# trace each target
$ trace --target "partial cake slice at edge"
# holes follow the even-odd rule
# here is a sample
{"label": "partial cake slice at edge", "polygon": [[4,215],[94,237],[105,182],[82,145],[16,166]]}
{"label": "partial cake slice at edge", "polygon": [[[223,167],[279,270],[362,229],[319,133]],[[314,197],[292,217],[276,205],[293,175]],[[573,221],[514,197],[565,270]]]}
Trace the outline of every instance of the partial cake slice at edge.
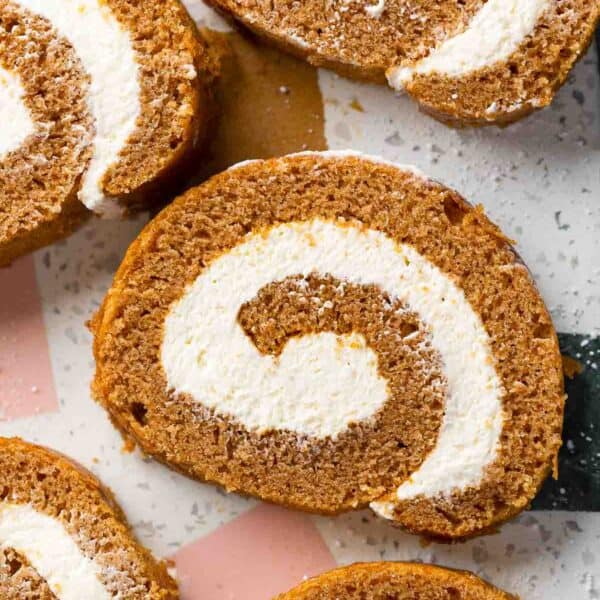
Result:
{"label": "partial cake slice at edge", "polygon": [[405,91],[418,102],[422,111],[451,126],[507,125],[550,103],[575,63],[582,57],[591,42],[600,14],[600,4],[587,0],[501,0],[437,3],[432,7],[418,2],[411,15],[405,14],[400,2],[357,2],[340,9],[341,2],[331,2],[324,11],[318,11],[315,3],[297,3],[293,7],[260,3],[249,4],[240,0],[210,0],[211,4],[270,42],[316,66],[330,68],[342,75],[353,79],[382,83],[386,80],[396,91]]}
{"label": "partial cake slice at edge", "polygon": [[516,596],[511,595],[498,589],[470,572],[449,569],[421,563],[399,562],[374,562],[372,563],[359,563],[335,569],[308,580],[286,593],[276,596],[274,600],[356,600],[377,600],[385,598],[400,598],[408,600],[435,600],[443,598],[450,600],[518,600]]}
{"label": "partial cake slice at edge", "polygon": [[98,578],[87,579],[94,584],[95,595],[90,594],[89,598],[104,598],[119,593],[132,600],[175,600],[179,597],[176,584],[169,574],[165,562],[154,559],[150,552],[135,540],[123,512],[117,503],[112,492],[87,470],[58,452],[26,442],[18,438],[0,438],[0,531],[0,551],[13,556],[12,561],[0,561],[0,591],[8,596],[14,590],[15,576],[20,571],[13,557],[23,557],[18,561],[21,566],[38,575],[33,585],[39,589],[52,588],[52,592],[77,585],[76,577],[61,578],[51,571],[43,578],[43,571],[61,564],[33,550],[47,547],[52,541],[37,540],[14,520],[22,517],[29,525],[35,520],[41,524],[33,532],[45,526],[47,531],[60,532],[60,539],[55,542],[68,566],[69,551],[79,565],[85,566],[82,572],[96,572]]}

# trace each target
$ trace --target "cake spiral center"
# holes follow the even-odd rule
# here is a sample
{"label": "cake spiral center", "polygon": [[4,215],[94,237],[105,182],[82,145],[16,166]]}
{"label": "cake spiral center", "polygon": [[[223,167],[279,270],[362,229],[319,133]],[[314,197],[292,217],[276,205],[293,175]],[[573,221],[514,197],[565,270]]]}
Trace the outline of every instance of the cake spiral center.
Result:
{"label": "cake spiral center", "polygon": [[[348,347],[346,359],[352,354],[347,373],[331,359],[335,338],[330,332],[290,339],[280,358],[262,354],[241,327],[237,317],[242,306],[251,301],[264,286],[291,277],[309,277],[314,273],[359,285],[374,285],[418,314],[431,337],[432,346],[440,356],[447,385],[445,412],[436,446],[418,470],[400,489],[405,494],[445,492],[479,482],[485,466],[494,460],[502,425],[501,384],[495,371],[487,333],[459,287],[451,279],[411,247],[397,243],[381,232],[345,222],[317,220],[287,223],[250,233],[243,242],[210,263],[171,307],[165,321],[161,357],[169,391],[188,394],[218,414],[233,417],[249,430],[289,430],[317,437],[335,437],[352,423],[373,416],[387,400],[385,380],[376,375],[372,352],[360,344]],[[323,376],[330,392],[336,391],[338,400],[331,402],[319,394],[319,384],[313,387],[307,376],[316,352],[322,353],[317,362],[317,369],[327,366]],[[304,406],[315,402],[311,419],[297,420],[292,406]],[[310,389],[311,398],[302,395]]]}

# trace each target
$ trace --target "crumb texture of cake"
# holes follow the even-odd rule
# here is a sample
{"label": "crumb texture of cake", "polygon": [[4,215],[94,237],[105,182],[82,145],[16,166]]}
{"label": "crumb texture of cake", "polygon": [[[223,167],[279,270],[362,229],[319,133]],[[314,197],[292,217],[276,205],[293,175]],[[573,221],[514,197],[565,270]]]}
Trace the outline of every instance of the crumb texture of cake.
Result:
{"label": "crumb texture of cake", "polygon": [[101,486],[93,475],[61,455],[15,438],[0,438],[0,594],[2,598],[20,600],[109,600],[116,598],[159,600],[175,600],[179,597],[176,584],[169,575],[165,563],[156,561],[149,552],[135,541],[122,513],[109,490]]}
{"label": "crumb texture of cake", "polygon": [[70,233],[91,211],[103,217],[118,217],[150,206],[178,186],[203,145],[211,110],[210,89],[212,62],[195,25],[179,0],[140,2],[128,0],[0,0],[0,108],[5,124],[0,135],[0,265]]}
{"label": "crumb texture of cake", "polygon": [[0,267],[8,264],[15,258],[67,235],[86,218],[88,212],[77,199],[78,185],[90,158],[89,148],[93,127],[86,101],[87,78],[75,53],[66,41],[57,37],[43,19],[27,13],[11,0],[0,0],[0,114],[3,123],[0,129]]}
{"label": "crumb texture of cake", "polygon": [[336,569],[308,580],[286,593],[278,595],[274,600],[385,600],[392,598],[399,600],[517,600],[518,598],[496,588],[470,572],[453,570],[425,564],[394,562],[378,562],[376,563],[359,563]]}
{"label": "crumb texture of cake", "polygon": [[350,152],[311,152],[237,165],[184,194],[154,219],[131,246],[92,325],[97,369],[92,390],[117,427],[148,454],[193,477],[291,507],[329,515],[371,504],[374,511],[414,532],[435,538],[456,539],[481,533],[525,509],[552,468],[560,445],[564,398],[558,342],[547,311],[526,268],[502,233],[484,215],[454,192],[411,168]]}
{"label": "crumb texture of cake", "polygon": [[127,208],[143,201],[146,195],[187,157],[199,140],[206,115],[206,91],[202,79],[208,58],[194,24],[179,0],[154,1],[141,3],[130,0],[14,0],[24,9],[45,19],[57,33],[72,45],[90,82],[87,100],[94,124],[91,159],[79,192],[80,199],[91,210],[107,216],[118,216]]}
{"label": "crumb texture of cake", "polygon": [[247,27],[277,44],[317,65],[331,67],[346,76],[380,82],[386,80],[395,90],[405,90],[418,101],[422,109],[441,120],[456,125],[508,124],[538,108],[548,105],[573,65],[587,49],[600,15],[600,2],[596,0],[473,0],[462,1],[400,0],[333,0],[325,5],[319,0],[311,0],[300,3],[283,0],[267,3],[254,0],[210,0],[213,5],[242,22]]}

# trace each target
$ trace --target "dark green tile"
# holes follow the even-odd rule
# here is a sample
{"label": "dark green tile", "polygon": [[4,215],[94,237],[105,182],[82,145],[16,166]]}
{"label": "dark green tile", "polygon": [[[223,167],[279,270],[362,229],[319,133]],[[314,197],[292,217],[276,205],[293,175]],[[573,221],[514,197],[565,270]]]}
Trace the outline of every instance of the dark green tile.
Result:
{"label": "dark green tile", "polygon": [[559,479],[555,481],[549,477],[532,506],[533,509],[550,510],[554,509],[563,510],[600,511],[600,338],[571,334],[559,334],[562,353],[582,363],[583,371],[573,379],[566,379],[566,389],[568,396],[566,406],[562,448],[559,455]]}

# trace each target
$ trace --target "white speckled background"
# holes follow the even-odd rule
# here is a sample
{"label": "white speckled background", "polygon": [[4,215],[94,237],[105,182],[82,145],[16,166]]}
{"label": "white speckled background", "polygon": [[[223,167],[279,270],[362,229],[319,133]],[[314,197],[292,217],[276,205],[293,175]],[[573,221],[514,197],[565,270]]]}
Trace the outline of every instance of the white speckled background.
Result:
{"label": "white speckled background", "polygon": [[[518,240],[518,250],[534,274],[560,332],[600,334],[600,89],[596,54],[593,48],[577,67],[551,107],[507,129],[451,130],[421,114],[408,98],[396,98],[387,88],[353,83],[324,70],[318,74],[325,105],[327,143],[333,149],[352,148],[416,166],[459,191],[472,202],[481,202],[490,216],[511,237]],[[143,542],[159,555],[170,555],[256,506],[256,502],[186,479],[155,463],[121,451],[122,442],[103,410],[90,400],[89,385],[93,370],[90,335],[83,323],[99,305],[124,252],[146,219],[121,223],[92,221],[72,238],[35,254],[35,267],[60,411],[0,423],[0,435],[16,435],[53,447],[89,466],[114,490]],[[501,533],[454,546],[433,544],[426,546],[365,511],[334,518],[310,517],[339,565],[360,560],[415,559],[473,570],[496,584],[529,600],[600,599],[600,513],[529,512],[502,528]],[[207,14],[197,0],[187,2],[200,20]],[[350,108],[356,98],[365,112]]]}

